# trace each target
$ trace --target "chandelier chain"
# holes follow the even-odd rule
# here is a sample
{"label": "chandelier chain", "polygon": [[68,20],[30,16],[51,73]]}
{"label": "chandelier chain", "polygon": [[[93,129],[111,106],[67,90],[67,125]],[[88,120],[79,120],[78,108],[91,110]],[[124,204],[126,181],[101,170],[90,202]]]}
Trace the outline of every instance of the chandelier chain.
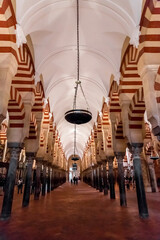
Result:
{"label": "chandelier chain", "polygon": [[79,50],[79,0],[77,0],[77,86],[79,82],[79,69],[80,65]]}
{"label": "chandelier chain", "polygon": [[87,107],[87,111],[89,109],[89,105],[86,98],[81,84],[80,77],[80,51],[79,44],[80,46],[79,35],[79,0],[77,0],[77,79],[75,88],[75,92],[73,104],[73,109],[76,109],[76,101],[77,97],[78,87],[80,84],[80,88],[84,98],[86,102]]}
{"label": "chandelier chain", "polygon": [[80,83],[80,87],[84,98],[86,102],[87,108],[88,106],[87,111],[89,109],[89,105],[85,95],[82,87]]}
{"label": "chandelier chain", "polygon": [[76,124],[74,124],[74,156],[75,158],[76,145]]}

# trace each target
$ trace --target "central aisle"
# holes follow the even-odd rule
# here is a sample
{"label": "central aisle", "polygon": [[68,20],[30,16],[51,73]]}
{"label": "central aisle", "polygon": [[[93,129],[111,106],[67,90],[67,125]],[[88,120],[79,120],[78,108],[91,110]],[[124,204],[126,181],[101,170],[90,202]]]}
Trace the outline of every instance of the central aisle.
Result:
{"label": "central aisle", "polygon": [[160,193],[148,194],[146,198],[149,198],[149,208],[150,218],[146,220],[139,219],[136,198],[136,193],[132,190],[127,192],[128,206],[127,208],[122,208],[119,206],[118,191],[116,195],[116,200],[110,200],[109,195],[105,196],[94,189],[83,183],[79,183],[78,186],[66,183],[57,189],[36,201],[31,197],[30,205],[26,208],[21,208],[21,203],[22,197],[15,192],[12,216],[10,221],[0,222],[0,240],[71,240],[143,240],[160,240],[160,228],[159,230],[160,218],[159,214],[160,208]]}

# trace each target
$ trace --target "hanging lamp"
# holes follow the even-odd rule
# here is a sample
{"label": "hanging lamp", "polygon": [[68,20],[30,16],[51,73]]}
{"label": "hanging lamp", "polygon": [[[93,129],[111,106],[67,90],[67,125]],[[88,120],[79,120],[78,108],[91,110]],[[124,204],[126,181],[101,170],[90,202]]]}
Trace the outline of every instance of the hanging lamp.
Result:
{"label": "hanging lamp", "polygon": [[[65,114],[65,118],[69,123],[76,124],[84,124],[88,122],[92,119],[92,113],[88,110],[89,106],[83,90],[82,87],[80,79],[79,68],[80,70],[80,65],[79,42],[79,0],[77,0],[77,79],[75,83],[76,83],[75,90],[73,105],[73,109],[66,112]],[[84,98],[86,102],[87,108],[87,110],[83,109],[78,109],[76,108],[77,96],[78,89],[79,87],[81,91]]]}
{"label": "hanging lamp", "polygon": [[150,159],[153,160],[158,160],[159,158],[160,157],[153,152],[155,151],[151,151],[151,154]]}
{"label": "hanging lamp", "polygon": [[74,161],[78,161],[79,159],[80,158],[76,155],[75,151],[76,153],[76,123],[74,126],[74,153],[72,159]]}

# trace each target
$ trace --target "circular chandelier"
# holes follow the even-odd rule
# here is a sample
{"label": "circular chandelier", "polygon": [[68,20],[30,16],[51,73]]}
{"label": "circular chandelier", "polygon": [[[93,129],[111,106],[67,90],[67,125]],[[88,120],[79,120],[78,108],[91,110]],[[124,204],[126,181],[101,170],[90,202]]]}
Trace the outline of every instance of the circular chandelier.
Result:
{"label": "circular chandelier", "polygon": [[[84,124],[88,122],[92,119],[92,113],[88,110],[89,106],[86,98],[81,84],[79,71],[80,67],[80,62],[79,40],[79,0],[77,0],[77,81],[74,83],[76,83],[75,90],[73,105],[73,109],[66,112],[65,114],[65,118],[69,123],[76,124]],[[76,105],[77,99],[77,95],[78,89],[79,87],[81,91],[84,98],[86,102],[87,108],[87,110],[81,109],[77,109]]]}
{"label": "circular chandelier", "polygon": [[76,150],[76,123],[74,126],[74,153],[72,159],[74,161],[78,161],[80,159],[79,156],[77,156],[75,152]]}

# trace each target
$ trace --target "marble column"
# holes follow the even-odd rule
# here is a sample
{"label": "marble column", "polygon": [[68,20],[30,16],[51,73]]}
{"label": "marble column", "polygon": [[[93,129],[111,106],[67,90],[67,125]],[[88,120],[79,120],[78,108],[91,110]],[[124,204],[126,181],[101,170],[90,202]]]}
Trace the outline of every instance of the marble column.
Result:
{"label": "marble column", "polygon": [[42,184],[42,196],[45,196],[46,192],[46,181],[47,183],[46,178],[46,167],[44,163],[43,167],[43,171]]}
{"label": "marble column", "polygon": [[140,217],[145,218],[147,218],[149,216],[145,192],[143,179],[141,165],[141,159],[140,155],[142,150],[143,144],[141,143],[133,143],[131,144],[132,148],[133,161],[134,171],[134,176],[136,184],[136,188],[138,204],[139,212]]}
{"label": "marble column", "polygon": [[110,156],[107,158],[109,169],[109,176],[108,174],[110,189],[110,197],[111,199],[115,199],[115,182],[113,170],[113,164],[114,156]]}
{"label": "marble column", "polygon": [[158,190],[156,178],[154,166],[153,160],[151,160],[148,164],[150,179],[152,192],[158,192]]}
{"label": "marble column", "polygon": [[100,162],[99,165],[99,191],[102,192],[103,192],[102,179],[102,169],[101,168],[102,164]]}
{"label": "marble column", "polygon": [[54,188],[57,188],[58,186],[57,173],[58,172],[54,171]]}
{"label": "marble column", "polygon": [[58,172],[58,188],[61,184],[61,174],[62,173]]}
{"label": "marble column", "polygon": [[104,190],[104,195],[108,195],[108,182],[107,178],[106,165],[106,161],[104,161],[103,164],[103,176]]}
{"label": "marble column", "polygon": [[51,181],[51,191],[55,190],[54,189],[54,171],[52,167]]}
{"label": "marble column", "polygon": [[150,180],[148,165],[148,164],[146,160],[146,158],[145,160],[143,156],[141,159],[141,163],[142,173],[143,179],[145,190],[146,192],[150,192],[152,191],[151,186],[151,184],[149,180]]}
{"label": "marble column", "polygon": [[51,190],[51,170],[49,166],[48,168],[48,172],[47,185],[47,192],[49,193]]}
{"label": "marble column", "polygon": [[38,200],[40,195],[41,189],[41,177],[42,163],[43,158],[36,158],[37,166],[36,172],[35,187],[34,199],[37,200]]}
{"label": "marble column", "polygon": [[96,169],[94,167],[93,172],[93,187],[96,188]]}
{"label": "marble column", "polygon": [[7,176],[6,183],[5,191],[4,196],[2,208],[1,215],[1,220],[4,220],[9,218],[11,214],[13,197],[14,193],[15,180],[16,176],[16,172],[19,158],[22,147],[22,144],[20,143],[8,143],[8,146],[10,154],[10,162]]}
{"label": "marble column", "polygon": [[125,152],[116,152],[115,154],[117,159],[118,165],[118,182],[119,186],[120,198],[120,205],[123,206],[127,206],[126,196],[125,185],[124,171],[123,166],[123,161],[125,154]]}
{"label": "marble column", "polygon": [[31,152],[26,152],[26,158],[27,168],[25,181],[24,192],[22,206],[25,207],[29,205],[30,197],[31,190],[32,180],[32,169],[33,161],[35,158],[35,153]]}
{"label": "marble column", "polygon": [[96,171],[96,190],[99,190],[99,168],[97,166]]}
{"label": "marble column", "polygon": [[0,162],[4,161],[3,160],[3,158],[4,146],[6,145],[0,144]]}
{"label": "marble column", "polygon": [[94,185],[94,173],[92,167],[91,169],[91,187],[95,186]]}

